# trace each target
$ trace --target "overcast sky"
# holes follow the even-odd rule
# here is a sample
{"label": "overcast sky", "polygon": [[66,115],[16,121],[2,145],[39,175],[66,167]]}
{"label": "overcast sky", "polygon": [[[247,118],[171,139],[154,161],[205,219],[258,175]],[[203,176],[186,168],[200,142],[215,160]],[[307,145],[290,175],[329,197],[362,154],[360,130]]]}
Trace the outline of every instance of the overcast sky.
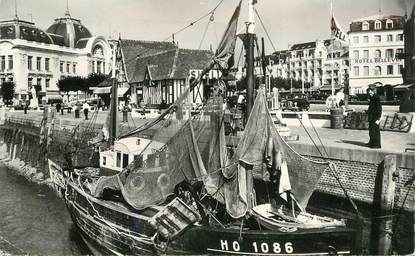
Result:
{"label": "overcast sky", "polygon": [[[85,26],[95,35],[110,36],[110,30],[113,35],[121,34],[122,38],[162,41],[194,20],[209,12],[218,4],[221,0],[69,0],[69,8],[72,17],[80,19]],[[330,17],[330,0],[258,0],[256,7],[269,33],[276,50],[286,49],[289,44],[308,42],[317,39],[326,39],[330,37],[329,23]],[[239,0],[224,0],[214,15],[214,20],[207,28],[208,18],[204,19],[175,36],[180,47],[197,49],[202,42],[202,49],[209,49],[210,45],[215,49],[229,19]],[[333,0],[333,8],[336,18],[344,30],[348,31],[349,23],[354,19],[377,14],[380,6],[383,14],[404,15],[406,5],[409,14],[412,8],[413,0]],[[46,30],[52,24],[54,19],[64,15],[66,8],[66,0],[17,0],[18,15],[20,19],[33,20],[39,28]],[[2,20],[14,17],[14,0],[0,0],[0,19]],[[256,32],[259,37],[265,37],[267,54],[273,50],[258,19],[257,20]],[[241,28],[247,16],[247,0],[244,0],[242,12],[239,22]],[[205,39],[202,41],[203,35],[207,26]]]}

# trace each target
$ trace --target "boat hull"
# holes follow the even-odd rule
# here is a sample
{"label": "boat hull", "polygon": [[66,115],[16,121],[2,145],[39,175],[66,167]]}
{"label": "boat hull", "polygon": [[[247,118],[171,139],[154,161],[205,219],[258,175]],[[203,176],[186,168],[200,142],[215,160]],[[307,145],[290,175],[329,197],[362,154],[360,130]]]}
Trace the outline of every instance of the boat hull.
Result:
{"label": "boat hull", "polygon": [[346,227],[341,227],[322,229],[299,230],[292,232],[250,230],[235,228],[226,228],[194,226],[187,230],[175,240],[169,243],[158,243],[154,239],[156,232],[148,222],[149,216],[118,209],[101,200],[95,199],[75,185],[69,181],[65,198],[72,219],[89,246],[103,254],[165,254],[212,254],[259,255],[313,255],[340,254],[355,254],[357,234],[356,230]]}

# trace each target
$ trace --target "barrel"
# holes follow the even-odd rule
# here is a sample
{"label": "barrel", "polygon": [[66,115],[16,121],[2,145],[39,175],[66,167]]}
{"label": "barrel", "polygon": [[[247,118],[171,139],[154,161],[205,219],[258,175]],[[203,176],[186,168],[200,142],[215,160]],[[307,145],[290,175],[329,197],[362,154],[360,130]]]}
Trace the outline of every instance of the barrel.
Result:
{"label": "barrel", "polygon": [[332,108],[330,111],[331,128],[334,129],[342,129],[343,127],[343,109],[341,108]]}

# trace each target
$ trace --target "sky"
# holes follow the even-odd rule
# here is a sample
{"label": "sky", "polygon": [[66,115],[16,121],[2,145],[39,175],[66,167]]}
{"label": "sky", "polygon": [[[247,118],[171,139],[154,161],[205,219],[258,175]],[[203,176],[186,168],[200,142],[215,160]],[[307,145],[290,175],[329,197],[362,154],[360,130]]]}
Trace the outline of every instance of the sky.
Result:
{"label": "sky", "polygon": [[[95,35],[111,36],[117,38],[119,33],[123,39],[151,40],[156,41],[171,40],[171,35],[205,14],[209,13],[221,0],[5,0],[0,0],[0,20],[6,20],[14,17],[15,9],[15,1],[17,2],[17,12],[20,19],[32,21],[40,28],[46,30],[53,22],[54,18],[63,17],[68,3],[71,16],[78,19]],[[330,38],[330,19],[331,15],[330,0],[257,0],[256,8],[270,37],[272,44],[266,35],[264,28],[256,16],[256,33],[259,38],[264,37],[266,53],[286,49],[292,44]],[[230,18],[239,0],[224,0],[216,11],[212,22],[207,17],[174,36],[180,48],[203,49],[215,49]],[[403,15],[406,9],[409,15],[413,4],[413,0],[333,0],[333,13],[344,30],[348,31],[350,22],[355,19],[378,14],[380,9],[383,15]],[[243,27],[248,15],[247,6],[247,0],[243,0],[242,11],[239,21],[239,28]]]}

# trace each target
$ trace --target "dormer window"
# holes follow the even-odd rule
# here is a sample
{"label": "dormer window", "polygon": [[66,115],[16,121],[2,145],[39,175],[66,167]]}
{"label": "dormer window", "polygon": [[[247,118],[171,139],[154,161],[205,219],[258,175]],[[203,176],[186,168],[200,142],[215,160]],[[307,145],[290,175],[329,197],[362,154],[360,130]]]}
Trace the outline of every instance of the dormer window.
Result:
{"label": "dormer window", "polygon": [[388,29],[392,29],[393,27],[393,21],[391,20],[387,20],[386,23],[386,28]]}
{"label": "dormer window", "polygon": [[367,22],[363,22],[362,25],[362,30],[369,30],[369,23]]}
{"label": "dormer window", "polygon": [[377,20],[376,22],[375,20],[375,29],[378,30],[382,28],[381,21]]}

